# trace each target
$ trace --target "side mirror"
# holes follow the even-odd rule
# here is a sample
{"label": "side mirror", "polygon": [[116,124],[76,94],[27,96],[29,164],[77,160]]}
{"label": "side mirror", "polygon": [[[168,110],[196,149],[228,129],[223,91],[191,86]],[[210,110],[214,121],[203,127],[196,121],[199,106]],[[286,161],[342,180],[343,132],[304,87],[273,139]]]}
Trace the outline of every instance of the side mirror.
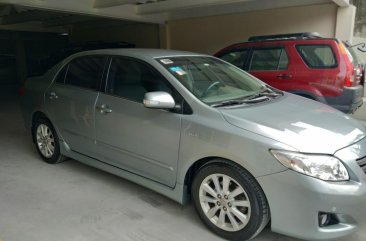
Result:
{"label": "side mirror", "polygon": [[359,47],[357,49],[362,52],[366,52],[366,44],[365,43],[361,43],[363,44]]}
{"label": "side mirror", "polygon": [[168,93],[160,91],[156,91],[158,92],[149,92],[145,94],[143,102],[144,106],[148,108],[163,109],[171,109],[175,108],[175,102],[172,96]]}

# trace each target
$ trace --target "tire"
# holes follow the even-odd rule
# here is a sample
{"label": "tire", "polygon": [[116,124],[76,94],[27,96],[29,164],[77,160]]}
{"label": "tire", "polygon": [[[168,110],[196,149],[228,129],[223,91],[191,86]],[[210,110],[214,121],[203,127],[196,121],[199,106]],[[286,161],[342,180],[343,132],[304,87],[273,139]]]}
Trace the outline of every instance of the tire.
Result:
{"label": "tire", "polygon": [[50,164],[56,164],[65,161],[67,158],[60,153],[60,147],[58,135],[49,120],[42,118],[40,118],[35,121],[32,132],[33,138],[37,151],[44,161]]}
{"label": "tire", "polygon": [[[203,166],[198,172],[193,180],[192,189],[192,197],[194,205],[201,219],[213,232],[226,239],[236,241],[242,241],[252,239],[260,233],[268,223],[270,218],[270,213],[268,204],[265,196],[260,186],[250,173],[237,165],[227,161],[220,161]],[[228,184],[226,189],[224,186],[224,182]],[[216,190],[219,185],[219,191]]]}
{"label": "tire", "polygon": [[315,98],[309,95],[301,94],[296,94],[299,96],[312,100],[317,101]]}

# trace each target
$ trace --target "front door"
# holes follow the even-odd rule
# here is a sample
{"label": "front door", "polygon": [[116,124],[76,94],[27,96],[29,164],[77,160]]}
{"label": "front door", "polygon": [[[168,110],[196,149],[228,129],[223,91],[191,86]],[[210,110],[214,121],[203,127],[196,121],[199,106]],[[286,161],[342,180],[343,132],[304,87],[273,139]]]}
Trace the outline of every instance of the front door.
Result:
{"label": "front door", "polygon": [[147,64],[131,58],[115,57],[112,60],[108,76],[106,93],[101,93],[97,101],[96,108],[96,133],[97,149],[100,156],[97,158],[110,164],[161,183],[171,187],[175,185],[180,136],[181,120],[181,115],[170,111],[145,108],[142,103],[145,92],[160,91],[172,92],[170,85],[166,81],[157,71]]}

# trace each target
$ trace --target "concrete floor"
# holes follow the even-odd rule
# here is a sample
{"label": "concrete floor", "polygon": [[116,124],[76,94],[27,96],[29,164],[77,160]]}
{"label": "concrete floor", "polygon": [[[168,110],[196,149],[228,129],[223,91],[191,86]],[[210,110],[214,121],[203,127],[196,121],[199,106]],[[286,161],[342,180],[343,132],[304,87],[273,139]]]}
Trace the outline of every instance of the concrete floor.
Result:
{"label": "concrete floor", "polygon": [[[0,92],[0,240],[7,241],[152,241],[211,241],[222,240],[206,229],[199,219],[191,205],[182,206],[158,194],[123,179],[87,166],[72,160],[56,165],[49,165],[41,161],[31,141],[31,137],[24,129],[17,99],[11,95]],[[295,239],[273,233],[267,228],[254,241],[295,241]],[[365,241],[366,230],[362,229],[353,235],[339,240]]]}

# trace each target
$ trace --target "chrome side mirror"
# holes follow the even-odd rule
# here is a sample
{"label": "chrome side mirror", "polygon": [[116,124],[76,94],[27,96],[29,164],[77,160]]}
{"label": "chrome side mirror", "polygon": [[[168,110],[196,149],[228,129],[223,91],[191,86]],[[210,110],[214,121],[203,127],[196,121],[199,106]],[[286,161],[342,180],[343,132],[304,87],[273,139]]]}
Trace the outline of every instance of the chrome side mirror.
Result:
{"label": "chrome side mirror", "polygon": [[148,108],[163,109],[171,109],[175,108],[175,102],[172,96],[168,93],[160,91],[156,91],[158,92],[149,92],[145,94],[143,102],[144,106]]}

